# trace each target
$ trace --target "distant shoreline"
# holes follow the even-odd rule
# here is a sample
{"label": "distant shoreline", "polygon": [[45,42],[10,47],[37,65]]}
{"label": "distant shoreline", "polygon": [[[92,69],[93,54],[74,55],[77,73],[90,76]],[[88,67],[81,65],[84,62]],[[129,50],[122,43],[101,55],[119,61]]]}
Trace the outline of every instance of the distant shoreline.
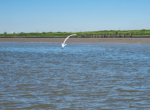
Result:
{"label": "distant shoreline", "polygon": [[[150,38],[69,38],[67,41],[67,42],[72,43],[140,43],[144,44],[142,43],[148,43],[149,45],[150,41]],[[0,42],[49,42],[58,43],[62,43],[64,40],[64,38],[0,38]]]}
{"label": "distant shoreline", "polygon": [[76,32],[29,32],[27,33],[23,32],[17,33],[13,32],[11,33],[3,32],[5,33],[0,33],[0,38],[8,38],[6,37],[11,38],[59,38],[66,37],[72,34],[76,34],[76,36],[72,36],[73,39],[73,37],[76,38],[150,38],[150,30],[143,29],[141,30],[106,30],[96,31],[92,31]]}

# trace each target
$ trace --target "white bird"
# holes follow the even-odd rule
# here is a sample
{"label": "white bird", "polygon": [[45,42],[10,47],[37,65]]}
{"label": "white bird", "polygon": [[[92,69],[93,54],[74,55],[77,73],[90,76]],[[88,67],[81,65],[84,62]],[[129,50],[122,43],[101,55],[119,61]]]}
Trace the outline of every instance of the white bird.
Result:
{"label": "white bird", "polygon": [[77,34],[73,34],[71,35],[70,35],[66,38],[62,44],[62,49],[68,44],[65,44],[66,40],[71,36],[73,36]]}

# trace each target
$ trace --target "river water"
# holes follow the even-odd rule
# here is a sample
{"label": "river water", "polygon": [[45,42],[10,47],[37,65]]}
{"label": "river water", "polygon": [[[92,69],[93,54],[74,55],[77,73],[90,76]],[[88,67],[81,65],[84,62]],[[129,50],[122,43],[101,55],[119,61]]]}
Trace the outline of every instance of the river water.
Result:
{"label": "river water", "polygon": [[67,43],[67,45],[63,50],[60,43],[16,43],[4,42],[0,44],[0,109],[9,109],[13,110],[18,109],[65,109],[84,109],[88,110],[95,109],[150,109],[150,44],[136,44],[94,43]]}

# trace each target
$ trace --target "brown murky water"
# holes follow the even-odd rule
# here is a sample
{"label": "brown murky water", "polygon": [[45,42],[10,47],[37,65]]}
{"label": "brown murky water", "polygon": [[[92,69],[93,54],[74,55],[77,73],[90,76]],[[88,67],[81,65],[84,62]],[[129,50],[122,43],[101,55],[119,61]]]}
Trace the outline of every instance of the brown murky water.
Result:
{"label": "brown murky water", "polygon": [[126,44],[86,43],[69,43],[62,51],[60,43],[5,43],[0,43],[0,109],[68,109],[110,109],[150,109],[150,44]]}

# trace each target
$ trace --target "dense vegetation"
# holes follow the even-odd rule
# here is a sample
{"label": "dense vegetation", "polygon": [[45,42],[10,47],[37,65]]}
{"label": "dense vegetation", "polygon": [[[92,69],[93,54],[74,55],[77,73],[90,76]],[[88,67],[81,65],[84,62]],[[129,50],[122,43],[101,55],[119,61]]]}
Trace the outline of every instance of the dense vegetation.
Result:
{"label": "dense vegetation", "polygon": [[0,34],[0,37],[65,37],[71,34],[77,34],[77,37],[82,37],[82,35],[102,35],[100,34],[112,35],[112,34],[117,36],[118,34],[128,36],[130,34],[132,34],[133,37],[148,37],[146,36],[150,37],[150,30],[146,30],[145,29],[141,30],[110,30],[98,31],[94,31],[78,32],[50,32],[34,33],[22,33],[24,32],[18,33],[8,34],[5,32],[2,34]]}

